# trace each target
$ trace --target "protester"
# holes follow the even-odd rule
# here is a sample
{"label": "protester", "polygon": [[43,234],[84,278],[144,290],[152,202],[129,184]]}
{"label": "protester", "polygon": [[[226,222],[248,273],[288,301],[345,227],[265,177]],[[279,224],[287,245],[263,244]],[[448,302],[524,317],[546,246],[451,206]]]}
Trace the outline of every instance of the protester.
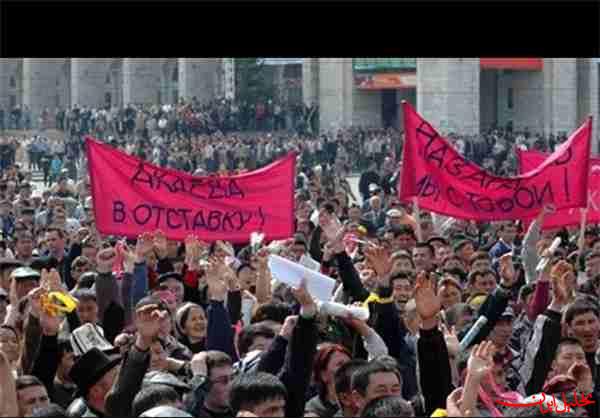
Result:
{"label": "protester", "polygon": [[[70,109],[44,110],[39,122],[46,128],[54,117],[65,138],[47,138],[43,131],[23,143],[15,135],[0,138],[0,321],[0,416],[136,417],[337,416],[540,416],[539,408],[517,406],[537,395],[556,396],[555,403],[540,402],[539,406],[597,416],[600,391],[600,262],[597,230],[588,225],[551,230],[544,228],[544,219],[556,214],[551,206],[540,208],[538,217],[527,224],[521,221],[483,222],[448,218],[399,199],[396,186],[403,175],[400,163],[404,134],[396,130],[355,127],[331,131],[317,126],[318,106],[295,107],[266,99],[253,104],[222,100],[200,103],[195,99],[170,105],[132,105],[108,108],[75,105]],[[197,176],[237,174],[258,169],[293,151],[299,155],[294,187],[293,234],[279,241],[251,242],[204,242],[193,236],[181,241],[169,240],[166,231],[154,230],[135,237],[106,236],[95,225],[102,196],[93,196],[84,145],[87,134],[139,159]],[[515,149],[550,151],[567,138],[494,130],[475,137],[452,134],[449,141],[471,161],[503,176],[517,174]],[[311,284],[313,275],[292,286],[284,283],[271,262],[273,254],[335,279],[335,287],[326,301]],[[10,128],[27,129],[39,119],[28,108],[8,110]],[[357,200],[346,178],[351,172],[360,176]],[[42,172],[45,189],[37,189],[28,169]],[[556,235],[564,239],[552,255],[548,249]],[[327,309],[325,302],[336,302],[343,315]],[[543,270],[537,268],[541,259],[550,260]],[[475,336],[467,345],[465,337],[472,330]]]}

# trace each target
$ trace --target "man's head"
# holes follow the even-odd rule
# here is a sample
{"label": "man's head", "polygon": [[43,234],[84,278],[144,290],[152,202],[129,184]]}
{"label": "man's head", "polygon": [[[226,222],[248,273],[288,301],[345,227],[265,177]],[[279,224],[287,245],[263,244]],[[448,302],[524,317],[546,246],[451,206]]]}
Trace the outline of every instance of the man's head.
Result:
{"label": "man's head", "polygon": [[340,367],[351,360],[351,353],[345,348],[339,344],[323,343],[318,349],[313,366],[313,375],[318,385],[321,396],[326,397],[328,388],[333,387],[335,383],[335,374]]}
{"label": "man's head", "polygon": [[565,321],[571,332],[574,337],[579,340],[583,348],[586,353],[591,353],[596,351],[598,347],[598,340],[600,333],[600,323],[598,310],[594,305],[582,300],[575,300],[567,309],[564,315]]}
{"label": "man's head", "polygon": [[352,375],[358,368],[363,367],[367,364],[367,361],[363,359],[353,359],[339,367],[334,376],[335,382],[335,390],[338,403],[341,409],[352,410],[355,408],[351,388]]}
{"label": "man's head", "polygon": [[244,373],[239,375],[234,381],[231,390],[230,403],[232,410],[236,413],[240,411],[247,411],[262,417],[281,417],[285,416],[285,410],[287,394],[287,390],[281,381],[275,376],[269,373],[259,372],[254,373]]}
{"label": "man's head", "polygon": [[348,217],[350,222],[357,223],[359,222],[362,214],[361,210],[359,206],[355,204],[353,204],[349,207],[348,212]]}
{"label": "man's head", "polygon": [[57,375],[62,381],[71,382],[69,374],[73,366],[74,362],[74,355],[73,350],[70,339],[58,339],[58,352],[59,362],[57,371]]}
{"label": "man's head", "polygon": [[33,237],[31,233],[27,231],[25,231],[16,236],[16,240],[15,244],[16,248],[16,254],[19,259],[26,260],[32,257],[33,247]]}
{"label": "man's head", "polygon": [[95,268],[95,263],[97,258],[98,248],[98,244],[96,239],[94,236],[90,235],[83,240],[81,244],[81,249],[82,255],[88,259],[89,265],[92,269]]}
{"label": "man's head", "polygon": [[392,261],[392,273],[405,272],[409,272],[416,273],[416,269],[412,258],[410,254],[405,251],[398,251],[393,253],[391,257]]}
{"label": "man's head", "polygon": [[456,304],[461,302],[462,296],[462,289],[458,281],[451,277],[444,277],[440,282],[438,286],[438,295],[440,299],[443,309],[448,309]]}
{"label": "man's head", "polygon": [[230,356],[225,353],[218,351],[208,351],[206,359],[207,369],[207,375],[208,383],[205,401],[206,406],[211,410],[217,412],[226,410],[229,406],[230,393],[234,374],[232,366],[233,364]]}
{"label": "man's head", "polygon": [[49,228],[46,232],[46,241],[48,245],[49,249],[51,255],[56,256],[62,257],[64,253],[65,245],[65,234],[63,230],[58,228]]}
{"label": "man's head", "polygon": [[481,271],[481,272],[489,270],[492,268],[492,263],[488,253],[482,251],[478,251],[473,254],[469,260],[470,264],[470,272],[477,271]]}
{"label": "man's head", "polygon": [[579,340],[575,338],[567,337],[561,340],[557,348],[552,365],[553,372],[557,375],[566,375],[573,364],[580,363],[585,364],[586,359],[584,350]]}
{"label": "man's head", "polygon": [[94,290],[85,288],[82,288],[75,291],[73,295],[79,302],[76,309],[77,314],[82,325],[87,323],[96,324],[98,320],[98,307],[96,294]]}
{"label": "man's head", "polygon": [[507,308],[501,316],[496,323],[489,336],[489,340],[493,342],[495,347],[500,350],[507,349],[512,333],[512,328],[514,317],[514,313],[512,312],[512,308]]}
{"label": "man's head", "polygon": [[445,244],[442,244],[433,248],[437,249],[435,251],[436,264],[440,266],[442,265],[443,261],[444,260],[448,257],[453,254],[453,250],[452,249],[449,245]]}
{"label": "man's head", "polygon": [[412,253],[413,259],[415,266],[417,272],[424,271],[431,271],[433,267],[434,257],[434,250],[432,246],[424,242],[420,242],[413,248]]}
{"label": "man's head", "polygon": [[82,274],[87,272],[93,270],[93,266],[91,265],[90,261],[87,257],[83,256],[79,256],[72,262],[71,267],[71,276],[77,284]]}
{"label": "man's head", "polygon": [[48,406],[50,403],[49,397],[46,389],[44,385],[37,377],[29,375],[18,376],[16,383],[17,399],[19,411],[19,416],[24,417],[31,417],[34,410],[35,409]]}
{"label": "man's head", "polygon": [[397,368],[379,360],[373,360],[363,367],[356,370],[353,375],[351,384],[354,402],[357,410],[361,412],[370,401],[381,396],[396,395],[401,395],[402,389],[402,381],[401,376]]}
{"label": "man's head", "polygon": [[472,322],[473,317],[474,313],[473,308],[469,305],[465,303],[459,303],[445,310],[444,310],[446,321],[449,328],[454,327],[458,335],[466,326]]}
{"label": "man's head", "polygon": [[483,271],[475,271],[469,274],[469,278],[468,279],[472,292],[479,293],[483,293],[490,294],[495,289],[497,285],[497,281],[496,274],[493,270],[487,270]]}
{"label": "man's head", "polygon": [[600,273],[600,253],[593,253],[588,254],[585,258],[585,269],[587,277],[590,278],[594,277]]}
{"label": "man's head", "polygon": [[133,401],[132,408],[132,416],[137,417],[153,408],[160,406],[171,406],[177,408],[181,407],[181,401],[177,392],[175,389],[169,386],[161,384],[153,384],[145,386],[138,392]]}
{"label": "man's head", "polygon": [[475,250],[473,243],[469,240],[463,240],[459,242],[454,246],[454,252],[458,255],[465,265],[468,265],[468,263]]}
{"label": "man's head", "polygon": [[393,291],[392,295],[396,304],[401,308],[413,297],[414,289],[414,277],[412,274],[405,272],[399,272],[390,278],[390,283]]}
{"label": "man's head", "polygon": [[271,327],[263,323],[256,323],[244,327],[238,338],[238,348],[240,356],[243,357],[248,353],[257,350],[263,351],[268,349],[276,335]]}
{"label": "man's head", "polygon": [[506,244],[513,244],[518,232],[517,227],[514,223],[510,222],[506,222],[501,224],[499,229],[497,233],[499,238],[503,240]]}
{"label": "man's head", "polygon": [[164,274],[160,276],[158,280],[158,284],[165,287],[175,295],[178,307],[183,303],[185,289],[183,284],[181,274],[173,272],[169,272]]}
{"label": "man's head", "polygon": [[395,251],[402,250],[407,251],[411,251],[416,243],[416,237],[412,227],[407,225],[403,225],[392,229],[392,250]]}
{"label": "man's head", "polygon": [[391,417],[396,417],[400,418],[409,417],[414,417],[415,413],[410,403],[409,403],[400,396],[384,396],[382,397],[376,398],[369,402],[363,409],[361,417],[364,418]]}
{"label": "man's head", "polygon": [[16,280],[16,286],[17,298],[20,300],[24,298],[30,291],[38,287],[40,278],[40,274],[36,271],[28,267],[21,267],[14,270],[11,274],[12,280]]}

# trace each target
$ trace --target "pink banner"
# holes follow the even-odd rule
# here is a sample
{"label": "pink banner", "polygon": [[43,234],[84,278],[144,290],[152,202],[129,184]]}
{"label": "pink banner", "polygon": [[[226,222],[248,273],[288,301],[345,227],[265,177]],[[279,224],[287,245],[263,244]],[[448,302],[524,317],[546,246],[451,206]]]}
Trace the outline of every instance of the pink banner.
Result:
{"label": "pink banner", "polygon": [[194,235],[205,241],[225,240],[236,243],[248,243],[250,234],[255,231],[263,232],[267,240],[284,239],[290,237],[294,230],[294,189],[296,156],[292,154],[259,170],[230,177],[197,177],[181,172],[156,166],[121,152],[87,137],[86,142],[88,162],[97,229],[101,234],[135,237],[142,233],[161,229],[169,239],[182,240],[189,235]]}
{"label": "pink banner", "polygon": [[[587,223],[600,223],[600,158],[590,158],[590,175],[588,183],[588,208]],[[560,210],[553,214],[545,216],[544,220],[543,229],[552,229],[570,226],[578,226],[581,222],[581,216],[580,209],[571,208]],[[550,154],[544,153],[537,151],[523,151],[519,150],[517,154],[519,163],[520,171],[525,172],[533,170],[540,166]]]}
{"label": "pink banner", "polygon": [[545,205],[552,204],[559,210],[586,206],[590,149],[591,117],[541,165],[534,170],[516,177],[499,177],[489,173],[460,155],[449,142],[445,139],[407,103],[403,103],[405,138],[403,153],[402,180],[399,185],[399,197],[405,202],[417,197],[421,208],[440,214],[456,218],[483,221],[512,220],[535,217]]}

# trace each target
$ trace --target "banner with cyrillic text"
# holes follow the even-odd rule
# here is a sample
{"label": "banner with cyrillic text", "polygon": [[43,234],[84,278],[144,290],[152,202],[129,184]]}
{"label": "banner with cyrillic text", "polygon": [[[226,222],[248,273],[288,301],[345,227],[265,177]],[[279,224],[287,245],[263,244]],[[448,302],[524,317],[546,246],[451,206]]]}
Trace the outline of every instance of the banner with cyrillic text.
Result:
{"label": "banner with cyrillic text", "polygon": [[[590,158],[590,170],[588,184],[588,204],[587,223],[600,223],[600,158]],[[559,210],[552,214],[547,214],[544,218],[542,229],[552,229],[564,227],[581,225],[581,209],[572,208]],[[519,150],[517,154],[520,172],[525,172],[533,170],[539,166],[547,159],[550,154],[537,151],[525,151]]]}
{"label": "banner with cyrillic text", "polygon": [[550,204],[559,209],[585,207],[587,199],[591,128],[591,117],[579,128],[542,164],[533,170],[515,177],[498,177],[462,157],[449,142],[445,139],[407,103],[403,103],[405,137],[401,178],[399,194],[401,200],[407,202],[416,197],[421,208],[440,214],[462,219],[485,221],[526,219],[535,217],[543,207]]}
{"label": "banner with cyrillic text", "polygon": [[225,240],[235,243],[248,243],[250,234],[255,231],[264,232],[266,240],[286,239],[294,234],[294,192],[296,155],[292,154],[261,169],[243,174],[225,177],[219,176],[199,177],[154,165],[124,153],[90,138],[85,138],[96,225],[101,234],[135,237],[142,233],[161,229],[169,239],[182,240],[189,235],[194,235],[205,241]]}

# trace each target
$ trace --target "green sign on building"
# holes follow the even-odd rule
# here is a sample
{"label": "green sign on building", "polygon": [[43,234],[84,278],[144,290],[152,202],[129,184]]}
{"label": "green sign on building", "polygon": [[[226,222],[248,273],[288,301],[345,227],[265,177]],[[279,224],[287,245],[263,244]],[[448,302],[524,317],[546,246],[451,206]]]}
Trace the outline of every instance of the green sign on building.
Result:
{"label": "green sign on building", "polygon": [[353,58],[353,70],[359,72],[369,72],[404,71],[416,71],[416,58]]}

